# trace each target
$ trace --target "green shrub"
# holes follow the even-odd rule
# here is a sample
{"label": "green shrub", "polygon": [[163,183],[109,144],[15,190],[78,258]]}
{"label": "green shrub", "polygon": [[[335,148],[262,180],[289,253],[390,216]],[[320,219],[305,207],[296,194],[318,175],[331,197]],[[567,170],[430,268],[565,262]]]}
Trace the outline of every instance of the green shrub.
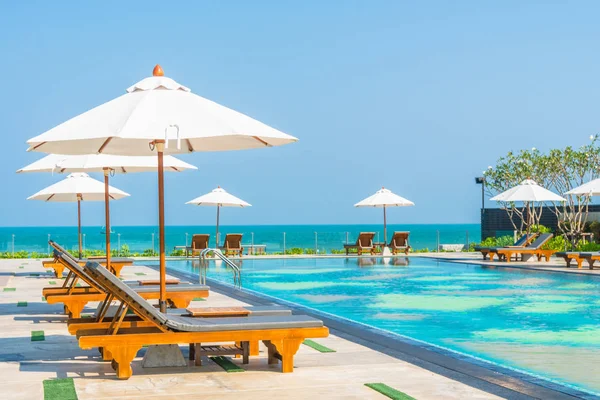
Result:
{"label": "green shrub", "polygon": [[591,252],[600,251],[600,244],[596,243],[586,242],[588,243],[579,243],[576,248],[577,251],[584,252]]}
{"label": "green shrub", "polygon": [[552,233],[552,230],[549,228],[545,226],[541,225],[532,225],[530,228],[530,232],[535,233]]}
{"label": "green shrub", "polygon": [[169,254],[172,256],[176,256],[178,257],[185,256],[185,254],[186,254],[184,249],[175,249]]}
{"label": "green shrub", "polygon": [[343,249],[331,249],[331,254],[345,254],[345,250]]}
{"label": "green shrub", "polygon": [[146,257],[154,257],[158,256],[158,253],[152,249],[145,249],[141,256]]}
{"label": "green shrub", "polygon": [[548,241],[542,248],[544,250],[549,250],[564,251],[570,246],[564,236],[560,235],[559,236],[555,236]]}

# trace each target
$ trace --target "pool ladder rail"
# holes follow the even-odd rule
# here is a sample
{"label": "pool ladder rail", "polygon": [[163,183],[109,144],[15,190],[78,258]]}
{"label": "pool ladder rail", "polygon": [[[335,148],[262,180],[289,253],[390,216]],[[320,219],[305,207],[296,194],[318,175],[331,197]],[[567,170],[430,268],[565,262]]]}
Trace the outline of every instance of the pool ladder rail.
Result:
{"label": "pool ladder rail", "polygon": [[222,253],[220,249],[212,248],[207,248],[202,250],[199,256],[201,261],[200,276],[200,284],[206,284],[206,275],[208,267],[208,254],[212,252],[215,256],[222,260],[233,272],[233,277],[234,287],[241,289],[242,285],[241,276],[241,271],[240,267]]}

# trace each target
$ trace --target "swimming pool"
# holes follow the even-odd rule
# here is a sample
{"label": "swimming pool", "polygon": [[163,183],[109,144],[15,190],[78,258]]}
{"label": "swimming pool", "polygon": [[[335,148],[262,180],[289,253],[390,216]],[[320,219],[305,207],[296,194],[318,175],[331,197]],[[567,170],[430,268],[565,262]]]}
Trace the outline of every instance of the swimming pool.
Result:
{"label": "swimming pool", "polygon": [[[319,310],[477,357],[596,393],[600,392],[600,277],[453,263],[415,257],[383,259],[379,258],[283,259],[241,260],[243,287]],[[207,277],[231,283],[233,274],[224,266],[211,262]],[[168,261],[168,267],[187,272],[199,270],[191,261]]]}

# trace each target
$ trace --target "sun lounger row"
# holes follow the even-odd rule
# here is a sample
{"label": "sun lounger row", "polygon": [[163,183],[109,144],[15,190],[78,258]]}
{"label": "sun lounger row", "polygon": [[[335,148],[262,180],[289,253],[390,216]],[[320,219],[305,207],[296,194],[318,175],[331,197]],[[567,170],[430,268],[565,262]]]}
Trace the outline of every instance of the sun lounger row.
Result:
{"label": "sun lounger row", "polygon": [[[110,259],[110,268],[113,273],[119,278],[121,271],[124,266],[129,266],[133,264],[134,260],[131,258],[115,257]],[[64,267],[62,264],[55,261],[42,261],[43,268],[52,268],[56,277],[60,279],[63,275]],[[106,264],[106,258],[95,258],[90,260],[92,260],[101,264],[104,265]],[[77,261],[80,265],[84,265],[89,259],[77,259]]]}
{"label": "sun lounger row", "polygon": [[513,246],[501,247],[486,247],[476,246],[475,250],[480,252],[485,260],[488,256],[491,262],[496,255],[499,260],[503,260],[509,263],[514,255],[516,257],[526,255],[536,256],[539,262],[542,258],[548,261],[552,255],[556,252],[556,250],[542,249],[543,246],[548,243],[553,236],[551,233],[545,233],[541,234],[525,234],[515,242]]}
{"label": "sun lounger row", "polygon": [[[374,243],[375,232],[360,232],[355,244],[345,244],[344,247],[346,251],[346,255],[349,255],[349,251],[353,249],[357,250],[358,255],[365,253],[375,254],[377,246],[385,246],[385,243],[380,244]],[[410,232],[394,232],[394,234],[387,246],[388,246],[393,254],[403,253],[408,254],[410,247],[408,240]]]}
{"label": "sun lounger row", "polygon": [[[69,332],[77,336],[79,345],[82,349],[98,348],[104,360],[110,361],[119,379],[128,379],[132,374],[131,363],[142,346],[169,344],[188,344],[190,348],[190,359],[201,365],[200,356],[214,354],[241,355],[245,364],[249,356],[258,354],[258,342],[263,341],[267,348],[269,365],[281,362],[283,372],[293,372],[293,358],[301,343],[307,338],[328,337],[328,330],[320,320],[303,315],[291,315],[290,311],[280,306],[236,307],[207,307],[187,309],[169,309],[167,313],[161,313],[144,298],[145,289],[154,287],[134,282],[128,285],[98,263],[91,260],[83,266],[56,243],[52,242],[56,262],[61,264],[70,271],[63,288],[45,288],[44,293],[50,298],[61,296],[69,302],[68,295],[77,298],[81,295],[96,294],[100,304],[94,318],[70,318],[68,324]],[[198,285],[182,284],[169,285],[169,289]],[[88,287],[76,287],[77,281],[85,282]],[[215,347],[214,342],[232,344]],[[203,347],[202,343],[212,343]],[[110,305],[116,301],[118,306]]]}

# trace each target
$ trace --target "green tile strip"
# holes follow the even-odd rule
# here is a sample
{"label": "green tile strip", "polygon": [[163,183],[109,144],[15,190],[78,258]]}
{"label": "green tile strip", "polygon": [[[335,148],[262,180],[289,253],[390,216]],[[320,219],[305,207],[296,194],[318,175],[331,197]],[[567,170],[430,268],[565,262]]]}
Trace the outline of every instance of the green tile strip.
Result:
{"label": "green tile strip", "polygon": [[44,331],[31,331],[31,341],[44,341],[45,339]]}
{"label": "green tile strip", "polygon": [[56,285],[56,281],[49,281],[49,284],[52,285]]}
{"label": "green tile strip", "polygon": [[228,358],[223,356],[220,356],[216,357],[208,357],[217,364],[227,372],[229,373],[232,372],[244,372],[245,370],[234,363]]}
{"label": "green tile strip", "polygon": [[46,301],[46,298],[43,296],[41,297],[42,301]]}
{"label": "green tile strip", "polygon": [[16,288],[8,288],[7,287],[3,288],[3,291],[6,292],[12,292],[16,291]]}
{"label": "green tile strip", "polygon": [[205,301],[205,300],[204,298],[197,297],[192,299],[194,300],[192,301]]}
{"label": "green tile strip", "polygon": [[23,269],[25,267],[23,266],[19,266],[19,269]]}
{"label": "green tile strip", "polygon": [[20,301],[17,303],[17,307],[27,307],[28,303],[25,301]]}
{"label": "green tile strip", "polygon": [[367,383],[364,385],[386,396],[391,399],[396,400],[416,400],[416,399],[383,383]]}
{"label": "green tile strip", "polygon": [[316,350],[322,353],[329,353],[336,352],[336,351],[318,343],[308,339],[304,340],[303,344]]}
{"label": "green tile strip", "polygon": [[65,379],[59,379],[45,380],[43,381],[44,393],[44,400],[54,400],[58,399],[63,400],[78,400],[77,394],[74,385],[73,378],[67,378]]}
{"label": "green tile strip", "polygon": [[145,276],[146,274],[142,272],[136,272],[135,275],[141,276]]}

